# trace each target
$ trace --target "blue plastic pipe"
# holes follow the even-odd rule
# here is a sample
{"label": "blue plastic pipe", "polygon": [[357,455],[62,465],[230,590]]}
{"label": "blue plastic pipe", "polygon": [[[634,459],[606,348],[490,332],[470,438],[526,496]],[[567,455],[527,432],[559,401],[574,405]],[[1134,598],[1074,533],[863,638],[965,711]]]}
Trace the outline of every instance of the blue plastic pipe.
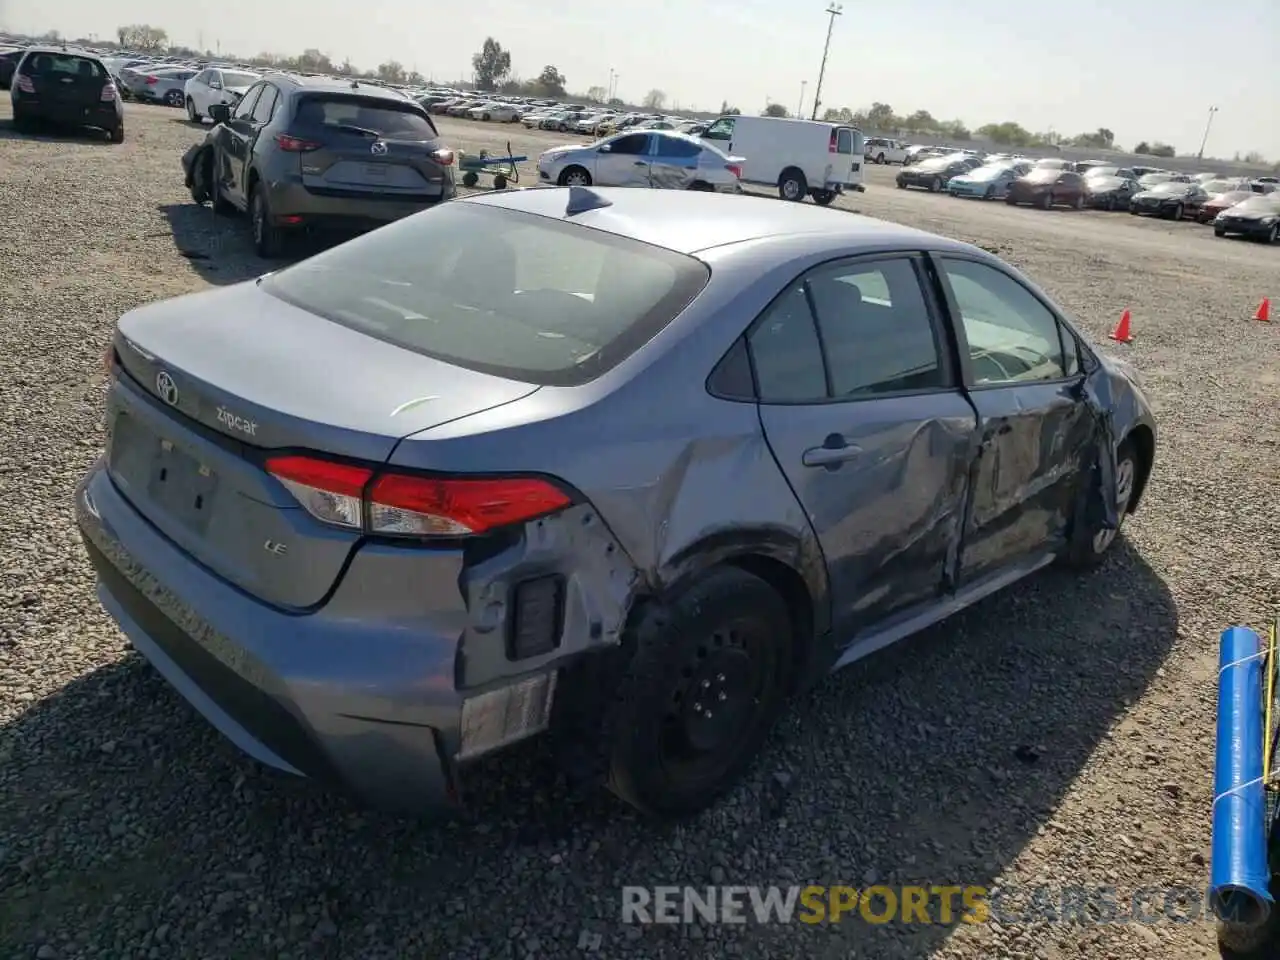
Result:
{"label": "blue plastic pipe", "polygon": [[1265,791],[1263,781],[1265,670],[1263,639],[1253,630],[1238,626],[1225,629],[1220,639],[1219,685],[1212,835],[1212,854],[1209,894],[1210,906],[1221,921],[1240,927],[1259,927],[1268,919],[1274,902],[1269,889],[1268,832]]}

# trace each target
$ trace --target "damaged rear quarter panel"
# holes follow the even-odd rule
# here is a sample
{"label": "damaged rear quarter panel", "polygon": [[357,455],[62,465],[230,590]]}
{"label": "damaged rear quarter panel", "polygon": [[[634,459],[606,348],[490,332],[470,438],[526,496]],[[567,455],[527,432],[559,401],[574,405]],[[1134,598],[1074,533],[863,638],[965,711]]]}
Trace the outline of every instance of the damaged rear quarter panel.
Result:
{"label": "damaged rear quarter panel", "polygon": [[[723,354],[787,277],[762,277],[751,265],[737,281],[711,285],[646,348],[594,382],[574,388],[544,387],[516,402],[412,435],[399,444],[389,463],[406,468],[480,474],[542,474],[559,479],[581,494],[582,505],[529,525],[504,548],[466,565],[459,582],[471,614],[458,659],[458,685],[470,689],[549,666],[586,650],[616,646],[637,598],[657,596],[708,566],[743,554],[762,555],[787,564],[803,578],[814,603],[813,620],[821,632],[828,616],[825,569],[810,524],[767,449],[755,405],[716,399],[706,389],[706,379]],[[545,656],[508,662],[501,625],[513,583],[550,571],[566,576],[569,596],[560,647]],[[725,306],[735,300],[746,305],[730,313]],[[744,289],[760,289],[743,301]]]}

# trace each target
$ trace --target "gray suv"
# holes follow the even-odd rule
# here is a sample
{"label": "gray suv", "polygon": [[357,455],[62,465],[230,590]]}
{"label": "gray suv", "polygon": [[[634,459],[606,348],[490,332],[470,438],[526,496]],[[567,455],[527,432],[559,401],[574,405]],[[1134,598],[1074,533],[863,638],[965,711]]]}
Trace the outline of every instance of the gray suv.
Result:
{"label": "gray suv", "polygon": [[215,124],[203,142],[192,147],[184,157],[186,181],[196,202],[212,201],[215,210],[249,212],[257,254],[269,258],[280,255],[291,232],[308,228],[336,228],[355,232],[391,222],[453,197],[456,192],[452,168],[455,154],[441,143],[435,126],[422,106],[391,89],[336,79],[272,73],[253,85],[235,107],[218,104],[209,109]]}

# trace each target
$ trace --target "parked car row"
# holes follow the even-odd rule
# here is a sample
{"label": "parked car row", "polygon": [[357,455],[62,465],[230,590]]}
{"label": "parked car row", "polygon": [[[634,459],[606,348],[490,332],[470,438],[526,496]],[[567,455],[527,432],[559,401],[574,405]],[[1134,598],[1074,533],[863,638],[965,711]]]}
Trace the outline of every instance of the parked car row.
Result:
{"label": "parked car row", "polygon": [[1216,237],[1238,234],[1273,243],[1280,241],[1280,196],[1275,177],[1253,178],[1223,177],[1211,172],[1193,175],[1142,167],[1118,167],[1098,162],[1077,163],[1056,158],[1032,159],[1004,154],[980,156],[972,152],[959,152],[941,156],[931,155],[905,167],[895,178],[898,189],[920,188],[957,197],[1004,201],[1011,205],[1030,205],[1045,209],[1063,205],[1077,209],[1126,210],[1135,216],[1155,216],[1175,220],[1191,219],[1213,225]]}

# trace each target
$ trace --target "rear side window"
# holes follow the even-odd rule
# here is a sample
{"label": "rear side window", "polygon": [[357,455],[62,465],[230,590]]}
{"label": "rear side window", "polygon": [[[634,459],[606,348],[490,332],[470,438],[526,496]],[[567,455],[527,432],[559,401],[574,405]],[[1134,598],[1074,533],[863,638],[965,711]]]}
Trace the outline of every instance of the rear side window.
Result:
{"label": "rear side window", "polygon": [[849,154],[853,152],[853,140],[852,131],[847,129],[839,129],[837,136],[837,141],[838,145],[837,152],[841,154]]}
{"label": "rear side window", "polygon": [[69,75],[106,81],[106,73],[101,64],[94,60],[80,56],[48,54],[43,53],[32,56],[23,63],[22,72],[32,76],[50,76]]}
{"label": "rear side window", "polygon": [[266,85],[253,109],[253,119],[256,123],[265,124],[270,121],[274,112],[279,94],[274,86]]}
{"label": "rear side window", "polygon": [[261,288],[291,304],[368,335],[462,367],[539,385],[575,386],[589,382],[628,358],[678,316],[708,281],[708,269],[698,260],[666,249],[554,219],[482,204],[454,202],[397,222],[280,271],[263,280]]}
{"label": "rear side window", "polygon": [[326,128],[335,132],[359,133],[369,131],[381,136],[424,140],[435,138],[438,134],[431,120],[407,103],[401,107],[382,101],[353,97],[309,96],[300,102],[295,119],[299,125],[313,130]]}

